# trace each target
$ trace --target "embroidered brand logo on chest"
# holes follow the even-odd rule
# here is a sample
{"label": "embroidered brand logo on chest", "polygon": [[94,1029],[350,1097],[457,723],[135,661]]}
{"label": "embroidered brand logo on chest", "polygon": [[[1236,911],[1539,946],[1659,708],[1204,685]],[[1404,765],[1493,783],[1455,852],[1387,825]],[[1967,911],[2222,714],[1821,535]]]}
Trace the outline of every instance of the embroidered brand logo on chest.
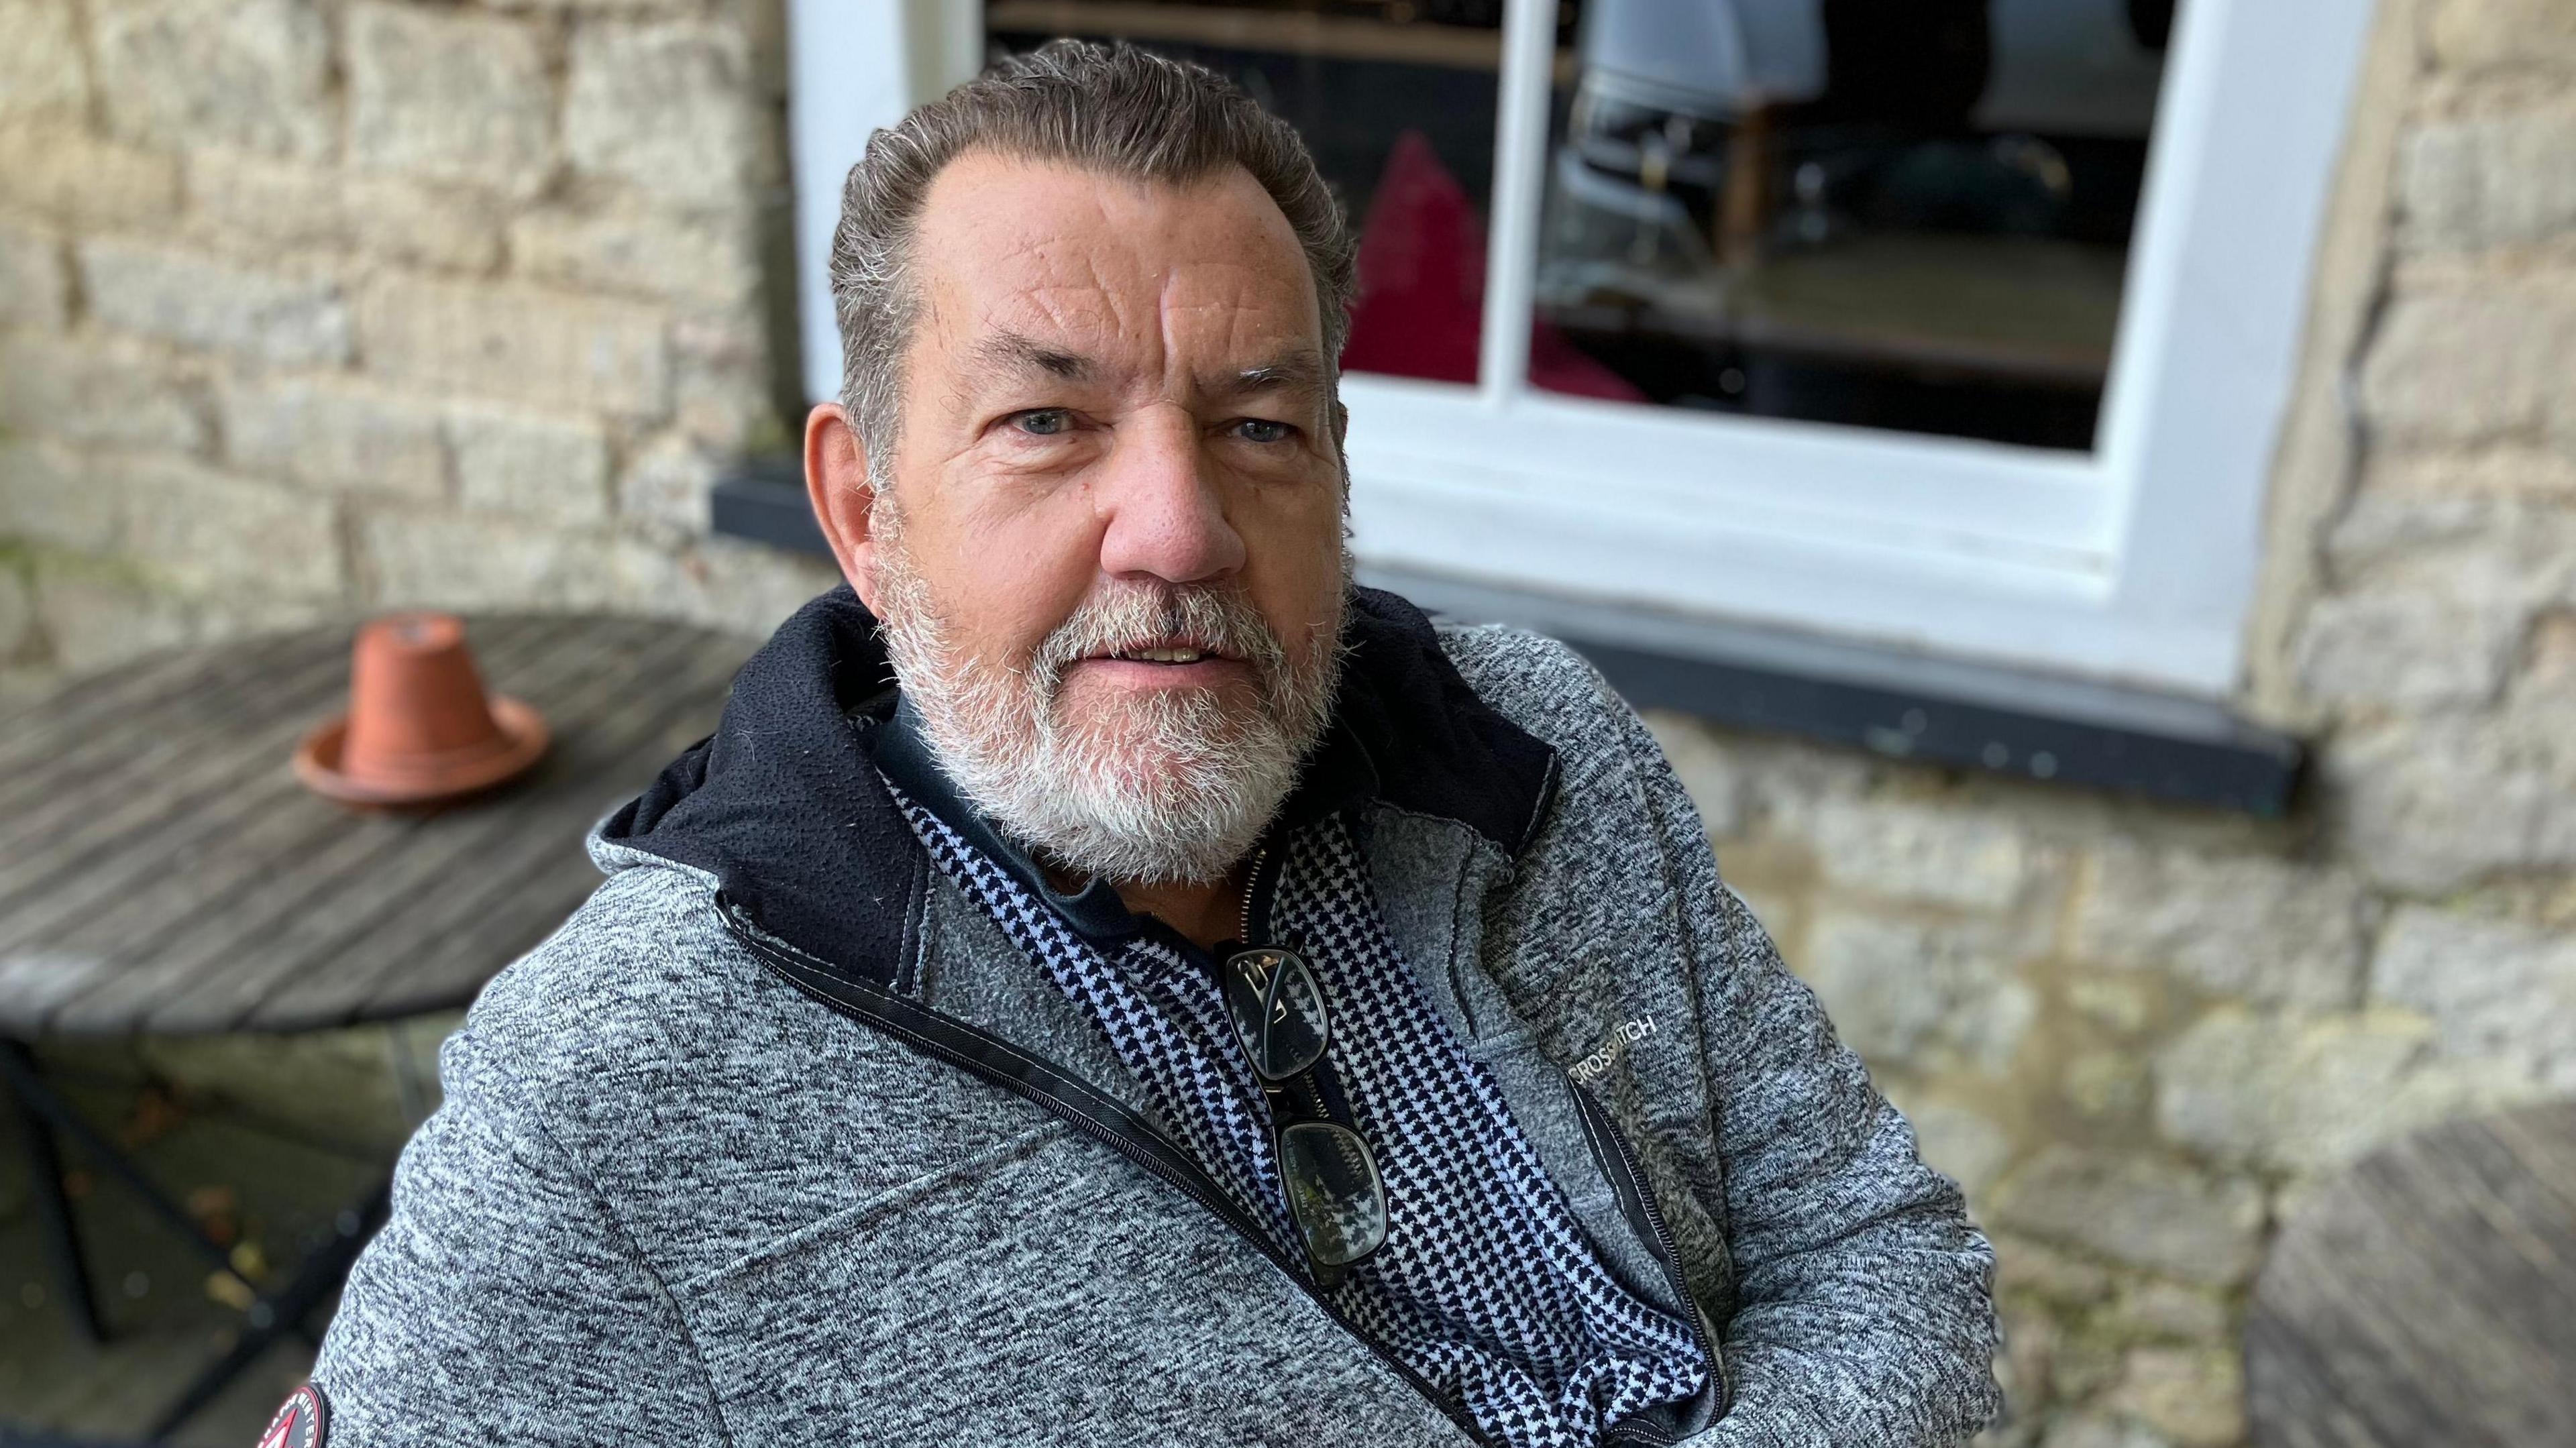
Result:
{"label": "embroidered brand logo on chest", "polygon": [[1635,1044],[1656,1034],[1656,1023],[1650,1015],[1623,1022],[1614,1027],[1609,1039],[1599,1048],[1570,1067],[1568,1074],[1579,1084],[1588,1086],[1615,1065]]}

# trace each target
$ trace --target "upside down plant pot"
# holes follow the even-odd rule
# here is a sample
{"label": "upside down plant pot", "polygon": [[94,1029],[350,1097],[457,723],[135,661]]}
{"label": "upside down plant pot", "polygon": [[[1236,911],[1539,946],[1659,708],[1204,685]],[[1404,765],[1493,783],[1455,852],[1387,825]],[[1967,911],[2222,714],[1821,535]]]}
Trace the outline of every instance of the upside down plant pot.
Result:
{"label": "upside down plant pot", "polygon": [[443,804],[496,787],[536,764],[549,739],[543,719],[533,708],[514,698],[487,696],[459,619],[439,613],[402,613],[373,620],[361,626],[353,646],[349,708],[306,734],[293,763],[300,780],[318,792],[345,803],[385,809]]}

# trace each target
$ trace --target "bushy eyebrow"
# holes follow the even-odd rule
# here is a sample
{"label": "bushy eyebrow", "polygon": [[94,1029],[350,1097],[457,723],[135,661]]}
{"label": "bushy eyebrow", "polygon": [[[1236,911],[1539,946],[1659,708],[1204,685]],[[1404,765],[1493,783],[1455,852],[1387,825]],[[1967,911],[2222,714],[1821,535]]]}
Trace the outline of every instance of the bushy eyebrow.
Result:
{"label": "bushy eyebrow", "polygon": [[1077,354],[1050,347],[1016,332],[1002,331],[979,341],[974,348],[976,360],[987,366],[1022,372],[1040,372],[1060,380],[1079,381],[1091,377],[1097,370],[1092,360]]}
{"label": "bushy eyebrow", "polygon": [[1324,372],[1320,355],[1311,349],[1299,348],[1279,355],[1268,362],[1203,384],[1204,390],[1213,396],[1228,397],[1273,390],[1316,390],[1320,388]]}
{"label": "bushy eyebrow", "polygon": [[[1019,374],[1038,373],[1061,381],[1084,382],[1098,379],[1104,370],[1095,359],[1041,343],[1025,335],[1005,329],[980,340],[973,347],[974,359],[988,369]],[[1272,391],[1320,392],[1325,372],[1319,352],[1299,346],[1254,366],[1227,373],[1204,374],[1197,380],[1202,395],[1214,399],[1231,399]]]}

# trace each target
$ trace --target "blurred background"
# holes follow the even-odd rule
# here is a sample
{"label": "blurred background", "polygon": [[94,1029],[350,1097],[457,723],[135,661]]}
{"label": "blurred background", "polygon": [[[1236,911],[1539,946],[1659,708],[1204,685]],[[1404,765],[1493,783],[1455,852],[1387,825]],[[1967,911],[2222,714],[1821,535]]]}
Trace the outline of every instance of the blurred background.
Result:
{"label": "blurred background", "polygon": [[[341,649],[355,619],[394,608],[668,620],[751,646],[836,574],[819,550],[790,455],[805,407],[840,381],[820,252],[865,134],[999,55],[1060,35],[1123,39],[1218,68],[1301,129],[1359,229],[1361,281],[1345,381],[1362,574],[1453,614],[1531,624],[1575,641],[1643,710],[1697,799],[1724,869],[1998,1242],[2010,1411],[1985,1442],[2058,1448],[2570,1440],[2576,1225],[2576,1014],[2576,7],[2565,0],[603,0],[0,0],[0,749],[142,705],[80,687],[302,630]],[[0,834],[0,1015],[48,1083],[232,1255],[212,1268],[68,1135],[55,1152],[107,1341],[72,1332],[30,1121],[0,1144],[0,1432],[131,1439],[252,1321],[435,1100],[423,1064],[456,1017],[395,992],[283,1019],[256,991],[223,1029],[172,1030],[31,918],[106,862],[186,820],[188,749],[136,747],[132,824],[85,833],[31,743],[0,787],[49,825]],[[311,1358],[290,1336],[179,1430],[178,1441],[247,1442]],[[2396,1362],[2440,1380],[2397,1405],[2347,1391]],[[204,900],[269,885],[295,918],[282,845]],[[654,709],[643,662],[606,684],[608,713]],[[159,704],[202,719],[235,706],[183,690]],[[2393,1348],[2368,1323],[2452,1324]],[[2502,1403],[2520,1432],[2459,1426]],[[484,976],[543,931],[485,949]]]}

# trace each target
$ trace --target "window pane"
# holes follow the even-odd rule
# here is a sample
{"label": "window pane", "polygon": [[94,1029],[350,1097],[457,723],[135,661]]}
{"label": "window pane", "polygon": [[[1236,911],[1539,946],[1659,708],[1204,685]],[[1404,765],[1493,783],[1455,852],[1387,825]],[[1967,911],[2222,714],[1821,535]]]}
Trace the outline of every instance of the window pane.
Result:
{"label": "window pane", "polygon": [[1572,76],[1558,75],[1534,300],[1529,381],[1543,389],[1664,405],[2089,449],[2111,351],[2174,0],[1581,0]]}
{"label": "window pane", "polygon": [[1361,233],[1360,296],[1344,361],[1348,369],[1458,382],[1475,381],[1484,283],[1485,232],[1492,182],[1502,0],[1303,0],[987,0],[987,33],[997,54],[1027,51],[1057,35],[1129,40],[1147,49],[1206,65],[1230,78],[1299,130]]}

